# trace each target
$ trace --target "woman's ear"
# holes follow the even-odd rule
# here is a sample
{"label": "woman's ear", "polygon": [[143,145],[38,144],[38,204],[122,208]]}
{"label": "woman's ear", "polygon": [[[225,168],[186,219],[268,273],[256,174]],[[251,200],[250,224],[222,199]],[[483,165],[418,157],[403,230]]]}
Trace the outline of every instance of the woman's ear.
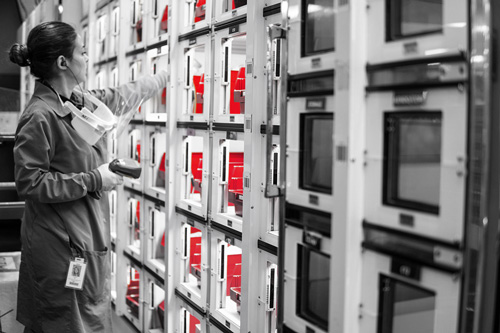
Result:
{"label": "woman's ear", "polygon": [[67,63],[65,57],[61,55],[61,56],[58,57],[56,61],[59,68],[62,69],[66,69],[67,67]]}

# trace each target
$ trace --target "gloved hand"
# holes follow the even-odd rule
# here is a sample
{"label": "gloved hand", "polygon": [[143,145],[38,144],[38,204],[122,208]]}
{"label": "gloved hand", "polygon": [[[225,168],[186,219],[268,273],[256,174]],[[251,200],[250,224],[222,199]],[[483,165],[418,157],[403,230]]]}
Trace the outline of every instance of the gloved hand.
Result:
{"label": "gloved hand", "polygon": [[116,185],[122,185],[123,183],[123,176],[116,174],[109,170],[109,163],[107,163],[102,165],[97,168],[101,176],[102,184],[102,188],[101,190],[105,191],[109,191],[116,187]]}
{"label": "gloved hand", "polygon": [[142,76],[135,81],[114,88],[117,98],[116,104],[117,106],[114,112],[118,119],[116,136],[120,136],[125,129],[135,113],[136,113],[141,105],[152,97],[161,93],[163,89],[167,87],[168,72],[164,70],[160,70],[156,75],[148,75]]}

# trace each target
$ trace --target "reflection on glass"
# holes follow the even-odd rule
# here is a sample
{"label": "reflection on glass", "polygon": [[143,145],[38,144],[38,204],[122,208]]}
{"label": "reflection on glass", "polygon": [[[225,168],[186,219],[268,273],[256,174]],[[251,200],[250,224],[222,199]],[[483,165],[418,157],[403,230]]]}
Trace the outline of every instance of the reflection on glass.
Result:
{"label": "reflection on glass", "polygon": [[113,191],[108,192],[109,206],[110,226],[110,232],[112,236],[112,237],[116,237],[117,232],[116,227],[116,222],[117,202],[117,191],[115,190],[111,190]]}
{"label": "reflection on glass", "polygon": [[131,6],[131,14],[130,12],[131,17],[130,21],[131,25],[131,45],[138,43],[142,41],[142,33],[143,21],[142,17],[143,13],[143,0],[133,0]]}
{"label": "reflection on glass", "polygon": [[241,269],[242,259],[242,249],[235,245],[231,245],[223,240],[221,239],[217,239],[217,255],[216,259],[218,273],[217,271],[216,300],[217,308],[221,310],[228,316],[233,318],[233,320],[239,321],[240,317],[242,291],[241,290],[241,285],[242,273]]}
{"label": "reflection on glass", "polygon": [[222,90],[220,94],[220,100],[221,106],[218,113],[221,114],[244,114],[245,98],[245,72],[246,50],[246,35],[242,35],[226,39],[222,39],[222,79],[220,82]]}
{"label": "reflection on glass", "polygon": [[334,37],[333,30],[335,17],[333,7],[333,1],[329,0],[307,0],[303,1],[302,16],[303,14],[302,38],[302,55],[306,56],[318,53],[333,51],[334,47]]}
{"label": "reflection on glass", "polygon": [[421,262],[434,262],[434,249],[435,243],[420,239],[415,239],[414,237],[401,234],[396,235],[388,231],[366,226],[363,227],[364,236],[364,244],[367,244],[372,247],[381,248],[404,257],[412,258]]}
{"label": "reflection on glass", "polygon": [[202,254],[202,233],[199,229],[192,227],[187,227],[186,230],[190,229],[190,234],[188,234],[186,240],[189,244],[189,259],[188,271],[185,278],[186,282],[191,282],[196,288],[201,289],[201,276],[202,268],[201,270]]}
{"label": "reflection on glass", "polygon": [[189,200],[191,203],[195,203],[201,205],[202,201],[203,173],[203,137],[191,136],[185,136],[183,143],[182,161],[183,165],[182,167],[181,194],[181,199]]}
{"label": "reflection on glass", "polygon": [[390,3],[389,13],[390,25],[390,36],[388,36],[389,41],[410,36],[435,32],[442,30],[443,20],[443,0],[392,0]]}
{"label": "reflection on glass", "polygon": [[301,147],[300,170],[299,182],[300,188],[323,193],[332,193],[333,144],[333,113],[308,113],[306,114],[301,114],[300,124],[301,128],[300,143]]}
{"label": "reflection on glass", "polygon": [[380,302],[378,332],[383,333],[415,333],[419,332],[434,333],[434,325],[436,297],[434,292],[427,290],[381,275],[379,292]]}
{"label": "reflection on glass", "polygon": [[127,284],[126,299],[127,311],[136,318],[139,319],[139,314],[140,282],[140,273],[134,267],[128,266]]}
{"label": "reflection on glass", "polygon": [[387,69],[380,69],[369,73],[369,82],[371,86],[381,86],[394,85],[413,84],[440,82],[444,82],[451,79],[457,79],[454,77],[446,77],[447,73],[442,70],[443,66],[441,63],[434,63],[432,64],[425,63],[421,64],[415,64],[404,66],[400,66]]}
{"label": "reflection on glass", "polygon": [[328,326],[329,293],[330,271],[330,257],[323,253],[302,245],[298,245],[299,254],[298,261],[298,269],[299,267],[298,277],[299,281],[297,286],[299,290],[297,293],[297,314],[301,317],[315,324],[323,329],[327,330]]}
{"label": "reflection on glass", "polygon": [[140,249],[140,233],[141,235],[140,226],[140,202],[132,199],[130,205],[135,205],[135,207],[131,207],[131,211],[133,215],[132,214],[131,218],[133,222],[132,241],[132,244],[135,248]]}
{"label": "reflection on glass", "polygon": [[223,5],[223,11],[226,12],[231,11],[243,6],[247,5],[247,0],[226,0]]}
{"label": "reflection on glass", "polygon": [[141,250],[141,224],[140,201],[134,198],[129,198],[127,203],[128,225],[129,228],[128,233],[128,249],[139,255]]}
{"label": "reflection on glass", "polygon": [[302,94],[319,92],[332,91],[333,93],[334,85],[334,81],[331,76],[325,76],[321,77],[318,77],[299,79],[294,80],[289,82],[288,88],[289,94]]}
{"label": "reflection on glass", "polygon": [[204,100],[204,85],[205,77],[204,73],[205,53],[205,45],[199,45],[185,50],[184,67],[184,92],[183,113],[188,114],[203,114]]}
{"label": "reflection on glass", "polygon": [[[316,313],[322,320],[327,320],[328,316],[328,306],[329,272],[329,260],[327,257],[316,252],[310,252],[310,259],[308,272],[307,291],[306,306],[312,313]],[[322,294],[326,295],[322,297],[317,297]]]}
{"label": "reflection on glass", "polygon": [[165,259],[165,213],[151,205],[145,205],[148,212],[147,216],[149,220],[148,222],[150,231],[149,236],[147,241],[148,247],[147,251],[149,260],[162,271],[164,271]]}
{"label": "reflection on glass", "polygon": [[[194,21],[195,23],[198,22],[205,20],[206,12],[206,0],[197,0],[196,2],[195,0],[194,15]],[[192,4],[194,2],[189,1],[185,1],[188,3]]]}
{"label": "reflection on glass", "polygon": [[386,157],[385,166],[386,176],[385,182],[387,189],[385,199],[389,204],[437,213],[439,208],[441,153],[441,112],[422,112],[420,113],[386,113]]}
{"label": "reflection on glass", "polygon": [[[401,130],[399,172],[399,184],[398,191],[401,198],[407,200],[414,200],[437,205],[439,201],[440,153],[441,139],[440,123],[435,122],[431,119],[420,119],[418,120],[401,120]],[[417,184],[423,180],[427,180],[424,184],[420,185]]]}
{"label": "reflection on glass", "polygon": [[201,327],[200,320],[194,316],[187,310],[184,308],[182,308],[181,313],[181,327],[182,325],[181,333],[193,333],[202,332]]}
{"label": "reflection on glass", "polygon": [[149,290],[146,292],[150,295],[146,295],[147,299],[147,303],[149,303],[149,308],[151,315],[148,322],[144,323],[147,332],[163,332],[164,324],[164,312],[165,292],[163,286],[157,284],[150,278],[148,278],[147,285]]}

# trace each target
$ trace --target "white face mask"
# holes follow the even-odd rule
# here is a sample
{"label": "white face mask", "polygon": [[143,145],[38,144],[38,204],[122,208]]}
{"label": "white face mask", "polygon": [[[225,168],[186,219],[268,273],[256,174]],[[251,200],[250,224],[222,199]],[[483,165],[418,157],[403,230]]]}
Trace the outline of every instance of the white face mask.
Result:
{"label": "white face mask", "polygon": [[71,102],[68,101],[63,104],[67,108],[73,113],[74,117],[71,123],[73,127],[85,141],[92,145],[93,145],[107,132],[113,129],[117,122],[116,118],[106,105],[90,94],[85,94],[85,99],[91,101],[95,106],[95,111],[93,112],[84,107],[80,110],[74,106]]}

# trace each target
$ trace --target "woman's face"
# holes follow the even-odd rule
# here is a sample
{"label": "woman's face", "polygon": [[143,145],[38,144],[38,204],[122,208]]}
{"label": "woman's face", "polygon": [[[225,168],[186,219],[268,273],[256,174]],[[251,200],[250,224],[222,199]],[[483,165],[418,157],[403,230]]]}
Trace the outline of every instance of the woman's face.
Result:
{"label": "woman's face", "polygon": [[73,73],[79,83],[86,81],[88,57],[82,39],[80,35],[78,35],[75,41],[75,47],[73,52],[72,59],[68,60],[68,64],[70,69]]}

